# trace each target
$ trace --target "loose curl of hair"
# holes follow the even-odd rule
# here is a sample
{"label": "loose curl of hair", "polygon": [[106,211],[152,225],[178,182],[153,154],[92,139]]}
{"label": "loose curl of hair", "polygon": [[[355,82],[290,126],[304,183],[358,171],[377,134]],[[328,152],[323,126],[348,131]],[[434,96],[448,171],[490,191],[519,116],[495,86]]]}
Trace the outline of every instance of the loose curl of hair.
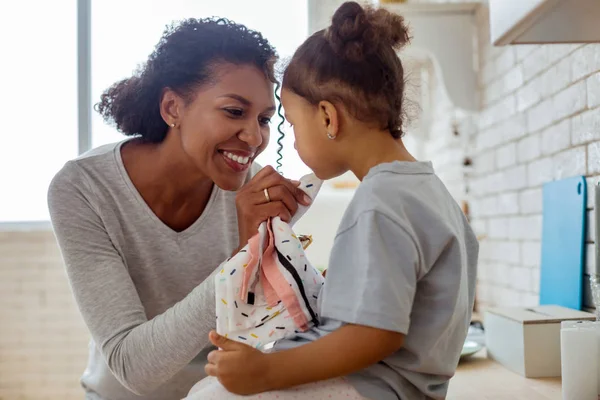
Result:
{"label": "loose curl of hair", "polygon": [[227,19],[213,17],[200,19],[188,19],[168,25],[159,42],[145,63],[130,77],[114,84],[102,94],[100,102],[95,105],[95,110],[101,114],[104,120],[115,125],[119,131],[128,136],[139,136],[145,141],[155,143],[163,142],[169,128],[160,114],[160,100],[164,89],[169,88],[177,93],[190,103],[193,99],[193,93],[199,86],[212,80],[218,63],[231,63],[237,65],[253,65],[260,69],[271,82],[276,83],[274,72],[274,65],[277,59],[277,53],[267,40],[259,33]]}
{"label": "loose curl of hair", "polygon": [[299,47],[285,70],[282,83],[283,87],[290,90],[315,105],[324,100],[344,105],[353,116],[362,121],[376,124],[379,128],[388,130],[394,138],[400,138],[403,134],[405,82],[403,66],[396,52],[410,41],[409,32],[402,16],[392,13],[385,9],[366,6],[350,1],[341,5],[334,14],[330,28],[316,32]]}

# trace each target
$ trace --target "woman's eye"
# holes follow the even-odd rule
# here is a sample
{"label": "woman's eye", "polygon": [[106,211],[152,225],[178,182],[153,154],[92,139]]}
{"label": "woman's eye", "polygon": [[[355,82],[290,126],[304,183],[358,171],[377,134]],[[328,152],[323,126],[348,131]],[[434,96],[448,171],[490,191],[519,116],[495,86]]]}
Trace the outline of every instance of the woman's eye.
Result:
{"label": "woman's eye", "polygon": [[236,109],[228,108],[224,110],[230,114],[235,117],[239,117],[243,116],[243,110],[240,109]]}
{"label": "woman's eye", "polygon": [[271,120],[271,118],[266,118],[267,117],[263,118],[260,118],[259,120],[260,124],[265,125],[265,126],[270,124]]}

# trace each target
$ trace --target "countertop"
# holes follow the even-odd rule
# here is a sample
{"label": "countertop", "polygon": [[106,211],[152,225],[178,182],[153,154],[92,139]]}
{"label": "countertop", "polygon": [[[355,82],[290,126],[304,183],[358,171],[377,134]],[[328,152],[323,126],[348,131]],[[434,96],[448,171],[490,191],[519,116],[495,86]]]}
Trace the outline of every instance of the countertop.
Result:
{"label": "countertop", "polygon": [[513,400],[517,399],[532,400],[561,400],[561,378],[527,379],[509,370],[492,360],[488,359],[484,349],[478,353],[460,362],[455,376],[451,379],[447,399],[452,400]]}

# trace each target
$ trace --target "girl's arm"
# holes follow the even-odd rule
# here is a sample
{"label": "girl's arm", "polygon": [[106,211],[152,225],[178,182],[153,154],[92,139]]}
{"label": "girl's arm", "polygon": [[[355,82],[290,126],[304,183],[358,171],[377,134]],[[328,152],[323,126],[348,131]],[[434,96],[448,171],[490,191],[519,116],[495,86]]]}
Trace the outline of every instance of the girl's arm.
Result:
{"label": "girl's arm", "polygon": [[405,335],[401,333],[364,326],[350,324],[343,327],[311,343],[288,350],[266,354],[245,344],[234,341],[211,332],[210,339],[212,343],[221,349],[210,352],[206,369],[207,374],[218,378],[225,388],[231,392],[242,395],[248,395],[293,387],[299,385],[348,375],[381,361],[402,347]]}
{"label": "girl's arm", "polygon": [[381,361],[398,350],[402,347],[405,335],[395,332],[358,325],[346,325],[339,329],[314,342],[289,350],[268,354],[266,358],[267,371],[265,378],[269,390],[283,389],[299,385],[348,375]]}

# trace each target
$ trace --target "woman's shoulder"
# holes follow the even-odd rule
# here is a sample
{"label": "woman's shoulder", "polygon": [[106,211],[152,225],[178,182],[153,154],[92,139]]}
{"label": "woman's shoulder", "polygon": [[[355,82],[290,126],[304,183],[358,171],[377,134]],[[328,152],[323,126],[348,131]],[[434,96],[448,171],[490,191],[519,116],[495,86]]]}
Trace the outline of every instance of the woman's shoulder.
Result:
{"label": "woman's shoulder", "polygon": [[123,142],[117,142],[115,143],[106,144],[92,149],[66,162],[56,175],[57,177],[66,176],[73,177],[82,170],[97,169],[102,169],[107,163],[114,164],[115,162],[115,152],[120,147]]}
{"label": "woman's shoulder", "polygon": [[103,181],[114,181],[114,176],[107,176],[112,175],[117,171],[116,165],[115,152],[120,146],[122,142],[105,145],[95,148],[73,159],[66,162],[54,176],[49,185],[48,195],[50,206],[53,201],[63,201],[65,196],[69,196],[75,193],[83,194],[87,197],[96,190],[93,187],[93,182],[97,182],[100,176],[104,176]]}

